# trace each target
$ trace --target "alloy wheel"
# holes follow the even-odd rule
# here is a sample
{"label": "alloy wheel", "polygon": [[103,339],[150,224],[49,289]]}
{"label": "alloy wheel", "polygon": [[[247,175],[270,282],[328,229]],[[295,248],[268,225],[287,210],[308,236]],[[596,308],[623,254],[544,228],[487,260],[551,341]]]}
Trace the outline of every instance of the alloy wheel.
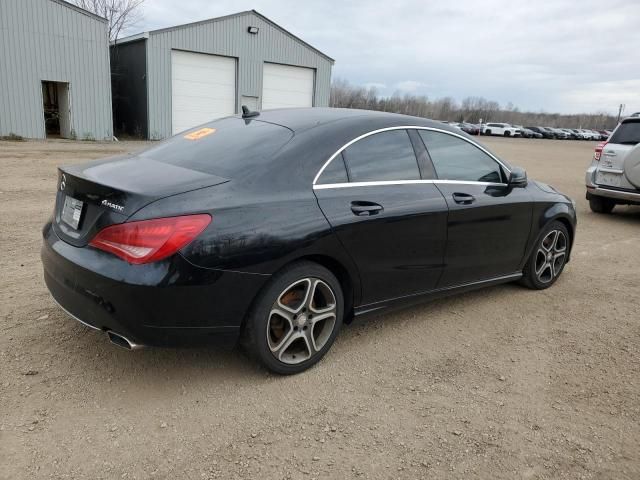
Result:
{"label": "alloy wheel", "polygon": [[286,364],[298,364],[309,359],[320,352],[330,338],[336,324],[337,306],[335,294],[327,283],[317,278],[309,277],[297,281],[285,288],[277,298],[270,310],[266,333],[269,349],[276,359]]}
{"label": "alloy wheel", "polygon": [[564,233],[559,230],[552,230],[544,237],[536,253],[535,264],[535,273],[538,280],[543,283],[549,283],[559,275],[565,263],[567,250],[567,239]]}

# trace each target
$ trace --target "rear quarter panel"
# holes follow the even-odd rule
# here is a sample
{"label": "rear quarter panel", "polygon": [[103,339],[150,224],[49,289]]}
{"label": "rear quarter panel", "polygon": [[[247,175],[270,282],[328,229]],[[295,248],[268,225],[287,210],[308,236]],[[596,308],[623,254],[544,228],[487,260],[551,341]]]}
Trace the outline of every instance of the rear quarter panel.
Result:
{"label": "rear quarter panel", "polygon": [[348,271],[355,288],[354,294],[359,297],[359,281],[357,269],[328,224],[318,205],[312,191],[277,189],[272,192],[252,193],[232,182],[226,184],[191,192],[160,200],[140,210],[129,220],[138,220],[163,216],[183,215],[189,213],[209,213],[212,217],[212,223],[198,238],[180,252],[186,259],[199,267],[252,273],[273,274],[288,264],[298,259],[313,256],[326,256],[339,263]]}

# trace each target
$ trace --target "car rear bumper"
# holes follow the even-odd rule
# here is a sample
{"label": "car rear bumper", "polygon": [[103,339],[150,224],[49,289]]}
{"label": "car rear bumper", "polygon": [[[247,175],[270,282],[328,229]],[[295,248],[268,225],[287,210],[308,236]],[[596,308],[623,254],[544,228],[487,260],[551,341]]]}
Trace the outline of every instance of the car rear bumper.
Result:
{"label": "car rear bumper", "polygon": [[77,248],[60,240],[48,223],[43,230],[44,241],[41,253],[45,283],[56,302],[72,317],[90,327],[122,336],[133,345],[173,346],[207,344],[215,344],[222,347],[232,347],[236,344],[244,317],[253,298],[270,276],[222,270],[213,270],[195,266],[179,255],[149,265],[131,265],[110,254],[89,247]]}
{"label": "car rear bumper", "polygon": [[591,196],[597,196],[609,198],[621,201],[622,202],[636,204],[640,204],[640,193],[635,192],[622,189],[616,189],[606,188],[595,186],[597,187],[587,187],[587,200]]}
{"label": "car rear bumper", "polygon": [[623,203],[640,204],[640,191],[627,189],[623,188],[607,187],[602,186],[595,183],[595,177],[597,166],[593,165],[587,169],[585,180],[587,191],[586,196],[588,200],[590,196],[597,196],[609,198],[617,200]]}

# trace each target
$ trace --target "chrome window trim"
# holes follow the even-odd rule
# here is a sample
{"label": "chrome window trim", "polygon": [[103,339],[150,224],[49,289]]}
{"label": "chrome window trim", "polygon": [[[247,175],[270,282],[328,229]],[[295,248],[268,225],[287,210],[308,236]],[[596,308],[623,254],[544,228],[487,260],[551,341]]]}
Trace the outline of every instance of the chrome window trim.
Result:
{"label": "chrome window trim", "polygon": [[509,184],[503,183],[471,181],[451,180],[428,179],[426,180],[409,180],[387,181],[354,182],[327,184],[312,185],[314,190],[358,187],[394,185],[417,184],[460,184],[486,186],[498,186],[505,187]]}
{"label": "chrome window trim", "polygon": [[[500,160],[479,144],[457,133],[433,127],[415,126],[407,125],[405,126],[386,127],[368,132],[357,137],[348,142],[338,149],[323,165],[317,173],[312,183],[314,189],[320,185],[316,184],[321,175],[326,168],[333,160],[337,156],[350,146],[362,139],[375,134],[387,131],[398,130],[410,130],[408,129],[433,131],[447,134],[461,139],[481,150],[506,170],[507,176],[512,171]],[[420,182],[431,182],[432,180],[400,180],[391,182],[390,184],[400,184]],[[355,183],[378,184],[387,184],[386,181],[381,181],[377,182],[353,182]],[[461,182],[464,183],[485,183],[483,182]],[[455,182],[452,180],[442,180],[449,182]],[[324,184],[327,185],[342,185],[340,184]]]}

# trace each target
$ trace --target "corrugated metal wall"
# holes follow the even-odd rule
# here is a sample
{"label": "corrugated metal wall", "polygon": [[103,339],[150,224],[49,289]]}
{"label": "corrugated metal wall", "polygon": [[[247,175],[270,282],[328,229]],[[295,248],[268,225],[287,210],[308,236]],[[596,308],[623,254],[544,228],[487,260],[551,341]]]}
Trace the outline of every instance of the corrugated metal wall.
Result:
{"label": "corrugated metal wall", "polygon": [[[238,59],[237,111],[241,110],[240,97],[245,96],[262,97],[262,75],[264,62],[270,62],[314,68],[316,70],[314,100],[314,106],[328,106],[332,61],[310,48],[252,12],[244,14],[150,33],[147,44],[149,135],[152,139],[163,138],[171,135],[171,49],[176,49],[234,57]],[[259,33],[255,35],[247,33],[248,26],[259,26]]]}
{"label": "corrugated metal wall", "polygon": [[0,0],[0,136],[13,133],[30,138],[45,138],[43,107],[42,81],[68,82],[70,91],[71,127],[78,138],[89,137],[103,139],[112,137],[111,91],[110,84],[109,52],[106,23],[54,0]]}

